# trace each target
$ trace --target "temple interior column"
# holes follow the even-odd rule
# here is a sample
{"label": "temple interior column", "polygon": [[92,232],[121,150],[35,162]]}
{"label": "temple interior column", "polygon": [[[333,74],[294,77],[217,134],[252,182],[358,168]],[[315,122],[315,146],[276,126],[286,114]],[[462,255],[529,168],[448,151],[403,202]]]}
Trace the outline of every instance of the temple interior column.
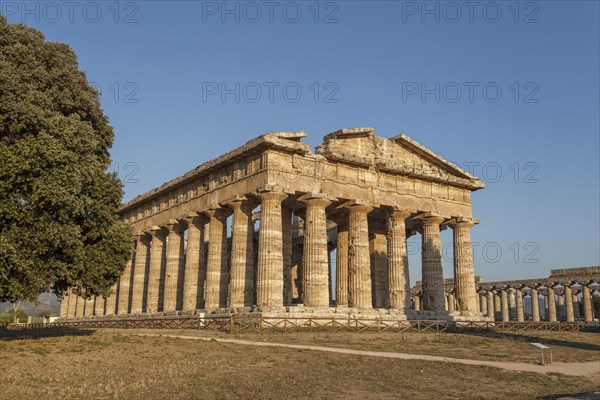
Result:
{"label": "temple interior column", "polygon": [[547,293],[549,292],[545,291],[547,292],[543,294],[544,302],[544,319],[545,321],[549,321],[549,308],[548,310],[549,302]]}
{"label": "temple interior column", "polygon": [[291,276],[293,284],[292,290],[293,300],[294,303],[301,303],[302,293],[302,265],[303,243],[294,243],[292,247],[292,259]]}
{"label": "temple interior column", "polygon": [[566,321],[569,322],[574,322],[575,320],[574,315],[574,311],[572,299],[573,298],[572,294],[572,290],[570,286],[570,283],[568,283],[564,285],[564,291],[563,296],[564,294],[565,311]]}
{"label": "temple interior column", "polygon": [[548,310],[549,316],[548,320],[551,322],[556,322],[557,320],[556,306],[555,293],[554,289],[551,285],[547,287],[548,296],[547,294],[548,304]]}
{"label": "temple interior column", "polygon": [[235,308],[252,307],[254,299],[254,254],[253,245],[254,223],[252,219],[252,211],[255,207],[255,203],[245,197],[240,197],[228,204],[233,210],[232,244],[231,253],[231,278],[230,283],[229,306]]}
{"label": "temple interior column", "polygon": [[531,294],[532,314],[532,318],[533,322],[539,322],[540,320],[539,294],[537,286],[531,288]]}
{"label": "temple interior column", "polygon": [[184,285],[183,290],[183,303],[182,307],[183,311],[194,311],[203,308],[204,289],[205,271],[201,267],[203,255],[202,246],[203,248],[203,227],[206,222],[205,217],[197,215],[197,213],[190,213],[184,220],[187,226],[188,235],[187,236],[187,244],[185,260]]}
{"label": "temple interior column", "polygon": [[423,309],[438,312],[445,312],[444,291],[444,282],[442,260],[442,253],[440,235],[440,224],[446,219],[438,216],[430,216],[422,219],[422,269]]}
{"label": "temple interior column", "polygon": [[219,308],[223,308],[227,307],[227,300],[230,274],[228,269],[227,256],[227,229],[226,225],[227,219],[231,212],[229,208],[222,208],[218,206],[213,206],[210,210],[205,213],[210,217],[209,238],[209,247],[207,265],[206,283],[205,292],[205,309],[210,312]]}
{"label": "temple interior column", "polygon": [[132,257],[127,263],[122,275],[119,280],[119,295],[118,314],[127,314],[129,311],[129,305],[131,282],[133,259],[135,256],[135,252]]}
{"label": "temple interior column", "polygon": [[[386,221],[387,216],[382,216],[378,214],[368,217],[369,231],[369,246],[371,270],[371,281],[373,301],[372,302],[374,308],[388,308],[388,262],[387,249],[388,245],[386,235],[387,232]],[[380,212],[384,214],[383,210],[377,210],[374,212]]]}
{"label": "temple interior column", "polygon": [[421,309],[420,298],[419,294],[416,294],[412,296],[413,302],[413,306],[415,311],[420,311]]}
{"label": "temple interior column", "polygon": [[345,215],[338,215],[335,221],[337,225],[337,239],[336,262],[336,303],[337,307],[348,307],[348,242],[349,238],[348,234],[348,217]]}
{"label": "temple interior column", "polygon": [[389,308],[404,313],[410,308],[410,290],[409,271],[406,240],[406,231],[405,220],[411,213],[405,210],[393,210],[388,220],[388,301],[387,301]]}
{"label": "temple interior column", "polygon": [[257,292],[257,304],[261,311],[283,311],[283,243],[282,220],[282,209],[281,204],[283,200],[287,198],[287,194],[275,191],[267,191],[256,194],[261,200],[261,216],[259,236],[258,263]]}
{"label": "temple interior column", "polygon": [[593,315],[592,304],[591,293],[590,288],[588,284],[582,284],[582,294],[583,310],[584,322],[593,322]]}
{"label": "temple interior column", "polygon": [[454,279],[456,298],[458,309],[461,315],[474,316],[478,314],[477,303],[477,296],[475,284],[475,278],[472,253],[470,230],[475,224],[474,220],[459,219],[451,224],[453,231],[454,255]]}
{"label": "temple interior column", "polygon": [[501,297],[502,317],[502,321],[507,323],[510,319],[509,307],[508,298],[508,288],[506,288],[501,290]]}
{"label": "temple interior column", "polygon": [[485,316],[488,314],[487,309],[487,299],[485,294],[484,293],[480,293],[479,296],[480,310],[479,310],[481,314]]}
{"label": "temple interior column", "polygon": [[449,292],[448,295],[448,310],[449,312],[453,312],[457,311],[456,307],[456,303],[454,294],[451,292]]}
{"label": "temple interior column", "polygon": [[366,309],[372,308],[372,297],[371,276],[370,257],[369,250],[368,219],[367,214],[374,209],[366,204],[351,203],[345,207],[349,210],[349,252],[348,262],[349,284],[349,293],[348,298],[349,306],[353,308]]}
{"label": "temple interior column", "polygon": [[141,232],[135,233],[136,249],[134,261],[133,276],[133,284],[131,288],[131,303],[130,312],[133,314],[141,314],[144,309],[143,305],[144,295],[144,290],[147,284],[146,276],[150,254],[150,245],[148,236]]}
{"label": "temple interior column", "polygon": [[147,296],[146,305],[146,313],[151,314],[159,312],[159,299],[161,297],[161,276],[165,262],[164,251],[165,237],[164,232],[159,226],[155,226],[147,233],[151,236],[150,257],[150,262],[148,274]]}
{"label": "temple interior column", "polygon": [[516,291],[516,320],[519,322],[524,322],[524,310],[523,293],[522,288],[517,288]]}
{"label": "temple interior column", "polygon": [[292,259],[293,245],[292,241],[293,237],[292,230],[292,210],[288,207],[282,204],[281,212],[282,220],[282,246],[283,268],[283,289],[284,291],[283,296],[285,305],[289,305],[293,303],[293,283],[291,267],[292,267]]}
{"label": "temple interior column", "polygon": [[330,200],[319,196],[305,195],[299,199],[306,207],[306,215],[304,229],[303,278],[303,302],[306,307],[320,307],[324,308],[329,306],[329,255],[327,241],[327,236],[326,215],[325,208],[331,204]]}

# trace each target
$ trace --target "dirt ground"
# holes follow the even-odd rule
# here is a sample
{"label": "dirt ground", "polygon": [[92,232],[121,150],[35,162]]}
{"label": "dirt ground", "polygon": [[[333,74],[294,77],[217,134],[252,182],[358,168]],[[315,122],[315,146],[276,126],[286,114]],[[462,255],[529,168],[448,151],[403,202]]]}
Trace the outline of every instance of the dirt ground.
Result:
{"label": "dirt ground", "polygon": [[[134,336],[140,331],[114,331],[102,330],[87,336],[71,336],[37,339],[0,341],[0,365],[3,377],[0,399],[92,399],[285,399],[290,398],[397,399],[502,399],[506,398],[523,399],[550,398],[600,390],[600,375],[573,378],[553,373],[547,374],[505,371],[497,368],[414,360],[401,360],[281,348],[267,348],[212,341],[185,340],[175,338]],[[397,342],[401,346],[415,347],[411,343],[422,343],[421,351],[445,340],[445,346],[458,345],[464,355],[468,346],[459,340],[452,344],[453,336],[426,342],[415,334],[402,339],[396,334],[372,333],[360,336],[345,333],[334,338],[339,347],[378,346]],[[583,349],[576,347],[590,341],[587,337],[572,336],[573,346],[586,357],[600,354],[594,347]],[[486,351],[500,353],[506,350],[504,342],[494,349],[493,342]],[[557,341],[569,341],[563,334],[557,333]]]}

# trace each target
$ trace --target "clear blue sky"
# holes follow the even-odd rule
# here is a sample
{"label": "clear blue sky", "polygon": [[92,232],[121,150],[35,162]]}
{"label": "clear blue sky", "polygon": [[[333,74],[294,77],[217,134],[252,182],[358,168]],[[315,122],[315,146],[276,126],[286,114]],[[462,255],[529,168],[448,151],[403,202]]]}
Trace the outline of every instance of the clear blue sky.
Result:
{"label": "clear blue sky", "polygon": [[[600,264],[599,168],[600,151],[599,100],[599,3],[595,1],[475,2],[408,2],[396,1],[282,2],[106,1],[44,2],[0,1],[0,9],[11,22],[24,22],[41,30],[49,40],[68,43],[77,53],[81,67],[103,92],[102,104],[117,134],[112,154],[121,178],[126,181],[126,200],[155,187],[265,132],[307,130],[312,147],[320,144],[323,135],[343,127],[372,126],[384,138],[403,133],[482,178],[488,188],[473,194],[474,215],[482,221],[472,232],[476,272],[487,280],[547,276],[551,268]],[[419,254],[411,257],[411,280],[420,279]],[[443,231],[443,244],[451,243],[451,231]],[[447,256],[445,271],[451,277],[451,262]],[[230,91],[221,98],[221,83]]]}

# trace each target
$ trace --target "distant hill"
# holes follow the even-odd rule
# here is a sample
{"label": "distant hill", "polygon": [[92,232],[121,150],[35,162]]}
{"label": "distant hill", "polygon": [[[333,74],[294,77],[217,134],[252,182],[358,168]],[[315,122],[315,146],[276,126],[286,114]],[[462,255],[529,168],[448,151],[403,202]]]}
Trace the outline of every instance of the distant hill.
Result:
{"label": "distant hill", "polygon": [[[19,307],[19,310],[30,316],[40,316],[45,315],[58,316],[60,311],[60,300],[53,294],[49,293],[45,293],[39,296],[37,305],[29,302],[22,302]],[[0,302],[0,313],[3,313],[7,311],[12,311],[12,305],[8,302]]]}

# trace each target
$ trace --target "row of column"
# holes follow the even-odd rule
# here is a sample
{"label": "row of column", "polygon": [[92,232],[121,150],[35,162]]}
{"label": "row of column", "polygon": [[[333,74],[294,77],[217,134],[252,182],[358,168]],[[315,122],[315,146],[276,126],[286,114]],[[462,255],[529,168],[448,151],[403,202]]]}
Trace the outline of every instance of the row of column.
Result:
{"label": "row of column", "polygon": [[[92,307],[86,305],[93,301],[70,297],[65,306],[65,315],[71,317],[95,315],[127,314],[204,310],[211,311],[221,308],[237,308],[257,306],[260,311],[284,311],[284,304],[290,304],[293,284],[291,276],[292,252],[291,212],[281,204],[289,195],[276,191],[265,191],[255,195],[261,206],[260,228],[258,234],[258,248],[255,253],[253,210],[259,203],[252,197],[240,196],[224,206],[216,206],[201,213],[193,213],[181,219],[136,235],[134,259],[127,266],[112,294],[106,300],[97,298]],[[373,279],[369,234],[369,215],[374,209],[372,205],[351,201],[342,204],[331,218],[337,225],[337,267],[336,300],[338,307],[369,309],[375,306],[404,312],[410,308],[410,294],[405,221],[412,213],[399,208],[386,210],[387,264],[383,261],[383,268],[387,268],[386,297],[374,303],[373,291],[379,291]],[[465,316],[479,314],[475,284],[469,229],[475,224],[470,220],[452,220],[432,215],[414,216],[420,220],[423,244],[422,264],[423,284],[422,309],[437,312],[446,312],[440,234],[441,224],[448,223],[454,230],[454,267],[456,310]],[[302,300],[305,307],[322,308],[329,307],[329,251],[327,243],[327,208],[333,201],[323,195],[304,195],[297,199],[304,205],[304,243],[302,247]],[[232,241],[229,247],[226,222],[232,214]],[[203,253],[203,242],[208,236],[208,252]],[[184,246],[184,232],[187,227],[187,247]],[[79,303],[85,304],[84,309],[78,313]]]}
{"label": "row of column", "polygon": [[[510,321],[525,322],[525,310],[524,297],[528,295],[531,297],[531,321],[538,322],[544,320],[554,322],[561,320],[572,322],[581,319],[589,323],[594,320],[591,290],[589,284],[583,284],[580,291],[581,295],[581,303],[578,294],[572,286],[564,286],[561,293],[557,293],[554,287],[547,287],[544,293],[540,293],[539,287],[530,288],[528,294],[521,288],[505,288],[480,292],[480,312],[498,321]],[[540,295],[543,296],[544,312],[542,313],[540,302]]]}

